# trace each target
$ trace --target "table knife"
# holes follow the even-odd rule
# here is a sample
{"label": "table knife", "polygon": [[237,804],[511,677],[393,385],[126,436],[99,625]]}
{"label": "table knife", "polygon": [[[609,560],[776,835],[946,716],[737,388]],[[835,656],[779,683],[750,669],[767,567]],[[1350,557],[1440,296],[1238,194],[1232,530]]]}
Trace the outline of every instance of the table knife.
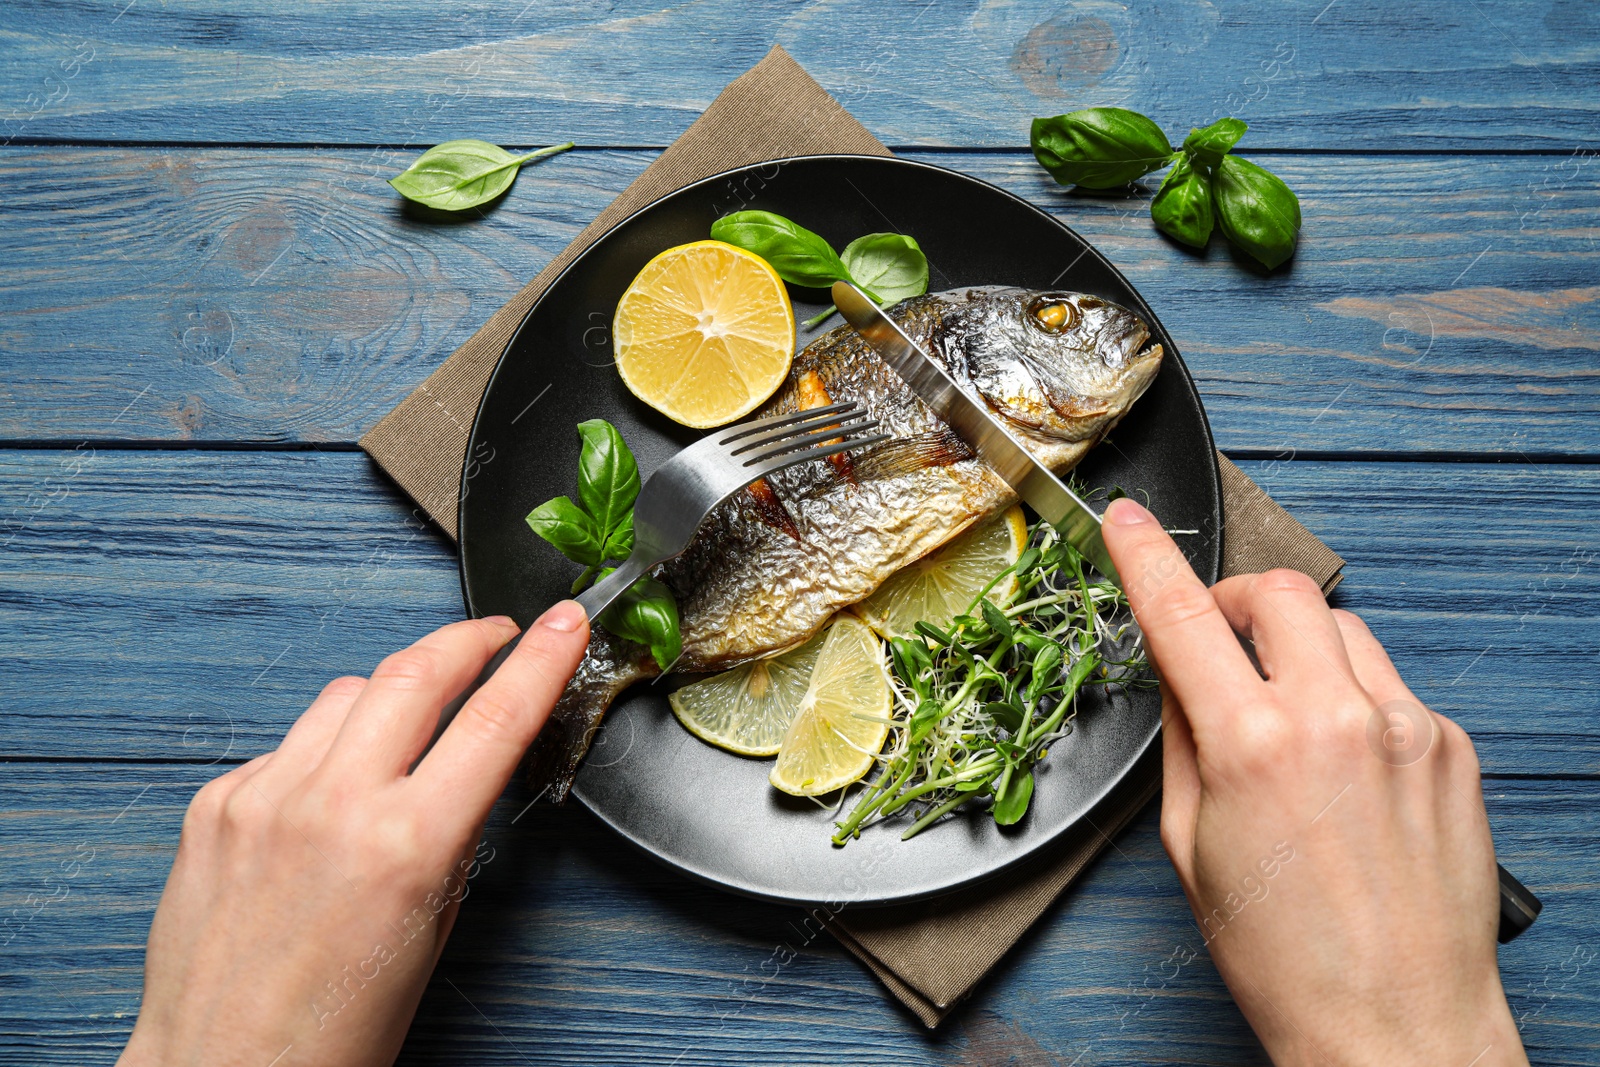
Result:
{"label": "table knife", "polygon": [[1053,473],[1034,458],[982,403],[965,393],[941,364],[935,361],[869,298],[850,282],[838,281],[831,287],[834,304],[849,323],[924,401],[1030,506],[1120,589],[1122,583],[1103,541],[1100,516]]}

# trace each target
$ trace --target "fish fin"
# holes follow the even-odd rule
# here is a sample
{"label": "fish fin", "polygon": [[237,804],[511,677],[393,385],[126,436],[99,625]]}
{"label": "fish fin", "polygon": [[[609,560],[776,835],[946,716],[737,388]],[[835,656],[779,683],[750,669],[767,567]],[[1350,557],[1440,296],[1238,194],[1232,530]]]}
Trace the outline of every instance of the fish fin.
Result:
{"label": "fish fin", "polygon": [[759,479],[748,487],[748,492],[754,501],[754,511],[757,518],[765,524],[781,531],[796,541],[800,540],[800,532],[793,518],[765,478]]}
{"label": "fish fin", "polygon": [[527,761],[529,785],[537,792],[536,800],[552,803],[563,802],[611,703],[627,686],[660,673],[647,648],[618,638],[595,626],[584,660],[560,697],[531,748]]}
{"label": "fish fin", "polygon": [[[801,372],[796,381],[797,410],[808,410],[829,405],[834,401],[820,373],[812,368]],[[829,456],[827,461],[844,481],[853,487],[858,483],[848,451]],[[836,438],[823,442],[829,445],[838,443],[840,439]]]}
{"label": "fish fin", "polygon": [[946,427],[937,430],[894,439],[882,445],[865,451],[854,458],[853,464],[856,477],[863,480],[885,479],[929,468],[948,466],[974,457],[975,453],[955,432]]}

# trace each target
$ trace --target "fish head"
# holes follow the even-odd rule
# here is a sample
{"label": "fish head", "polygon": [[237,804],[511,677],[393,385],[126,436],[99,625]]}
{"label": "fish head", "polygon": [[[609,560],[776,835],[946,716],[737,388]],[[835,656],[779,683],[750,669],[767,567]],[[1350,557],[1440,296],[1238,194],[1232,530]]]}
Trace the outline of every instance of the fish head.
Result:
{"label": "fish head", "polygon": [[940,319],[932,341],[954,376],[966,379],[1001,417],[1035,436],[1080,442],[1105,433],[1142,394],[1158,372],[1163,354],[1160,344],[1148,345],[1150,330],[1136,314],[1103,298],[1089,294],[1007,288],[972,292]]}

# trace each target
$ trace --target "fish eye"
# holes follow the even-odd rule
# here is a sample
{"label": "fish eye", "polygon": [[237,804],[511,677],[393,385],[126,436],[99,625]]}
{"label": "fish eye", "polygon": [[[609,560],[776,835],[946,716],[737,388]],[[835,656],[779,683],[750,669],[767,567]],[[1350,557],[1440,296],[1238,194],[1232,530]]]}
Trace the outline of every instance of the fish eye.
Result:
{"label": "fish eye", "polygon": [[1043,298],[1029,308],[1029,314],[1035,325],[1049,333],[1058,333],[1073,327],[1079,319],[1079,313],[1072,304],[1062,300]]}

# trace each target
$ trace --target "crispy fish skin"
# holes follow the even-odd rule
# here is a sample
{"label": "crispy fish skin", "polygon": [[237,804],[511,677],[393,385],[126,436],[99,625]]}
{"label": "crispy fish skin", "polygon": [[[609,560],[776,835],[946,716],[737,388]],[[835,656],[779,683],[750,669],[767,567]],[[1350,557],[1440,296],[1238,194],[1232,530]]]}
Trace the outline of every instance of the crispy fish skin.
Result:
{"label": "crispy fish skin", "polygon": [[[864,599],[896,571],[1014,503],[1017,496],[927,407],[847,324],[817,339],[796,357],[789,379],[758,415],[804,409],[818,382],[835,401],[861,401],[894,439],[853,454],[849,467],[809,462],[768,477],[767,484],[788,513],[799,536],[778,526],[756,496],[740,492],[705,519],[686,553],[662,566],[660,576],[678,597],[683,638],[680,671],[716,671],[802,644],[839,609]],[[1132,313],[1092,295],[982,287],[914,297],[891,309],[891,315],[973,395],[980,396],[1042,463],[1064,474],[1109,432],[1155,378],[1163,355],[1159,344],[1145,349],[1149,329]],[[648,652],[597,630],[587,657],[535,743],[530,774],[545,800],[562,801],[610,702],[628,685],[659,673]]]}

